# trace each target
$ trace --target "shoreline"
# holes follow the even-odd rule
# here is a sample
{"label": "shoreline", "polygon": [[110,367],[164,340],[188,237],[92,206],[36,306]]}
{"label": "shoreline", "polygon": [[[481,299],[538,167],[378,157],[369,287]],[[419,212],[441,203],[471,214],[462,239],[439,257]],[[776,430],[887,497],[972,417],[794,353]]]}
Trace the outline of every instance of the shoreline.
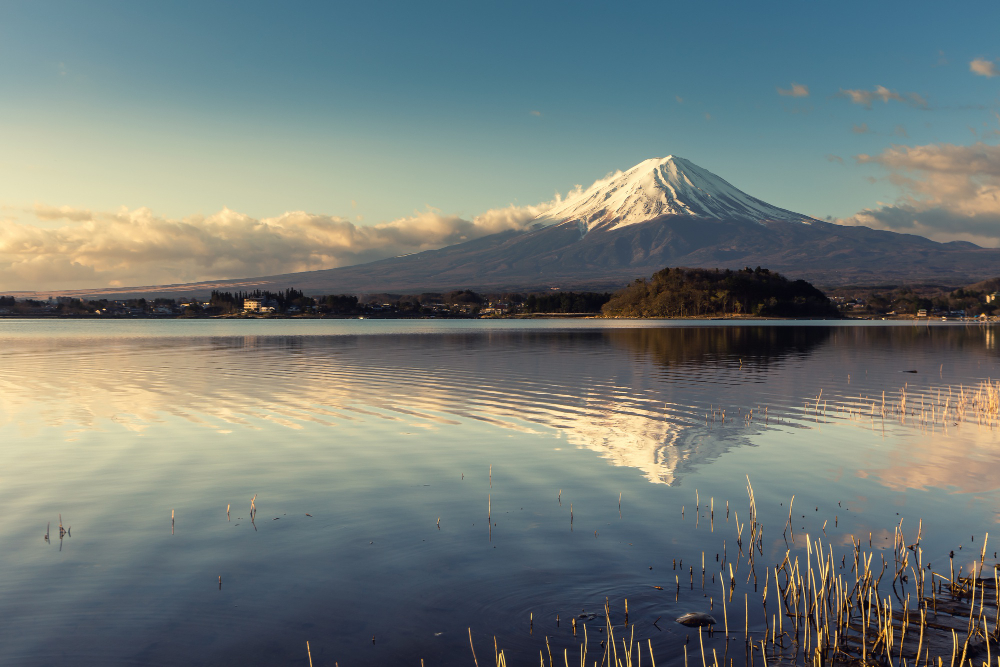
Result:
{"label": "shoreline", "polygon": [[249,321],[290,320],[439,320],[487,321],[504,320],[579,320],[583,319],[604,320],[683,321],[726,322],[793,321],[811,322],[820,321],[841,322],[872,321],[930,323],[946,322],[972,324],[991,324],[1000,323],[1000,315],[986,319],[979,318],[894,316],[871,316],[867,317],[845,316],[838,318],[814,317],[784,317],[743,315],[722,317],[703,317],[695,316],[673,317],[612,317],[591,313],[540,313],[505,316],[410,316],[356,315],[270,314],[262,316],[256,315],[206,315],[202,316],[153,314],[94,315],[44,313],[28,315],[20,314],[0,314],[0,320],[80,320],[93,321],[146,320],[157,321],[182,320]]}

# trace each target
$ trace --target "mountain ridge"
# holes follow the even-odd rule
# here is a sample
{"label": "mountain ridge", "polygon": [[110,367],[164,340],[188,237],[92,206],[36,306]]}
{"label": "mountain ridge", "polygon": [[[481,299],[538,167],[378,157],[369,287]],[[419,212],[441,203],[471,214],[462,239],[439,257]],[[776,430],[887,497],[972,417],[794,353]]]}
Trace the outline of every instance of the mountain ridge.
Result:
{"label": "mountain ridge", "polygon": [[181,285],[66,291],[78,295],[173,294],[207,295],[212,290],[299,288],[309,294],[413,293],[459,289],[528,291],[543,289],[612,290],[666,267],[738,269],[759,266],[827,288],[852,284],[933,282],[957,286],[1000,275],[1000,251],[964,242],[939,243],[923,237],[862,227],[837,225],[774,206],[743,192],[717,175],[681,157],[648,159],[627,170],[615,172],[558,203],[525,229],[509,230],[446,247],[344,267],[250,278],[206,281]]}

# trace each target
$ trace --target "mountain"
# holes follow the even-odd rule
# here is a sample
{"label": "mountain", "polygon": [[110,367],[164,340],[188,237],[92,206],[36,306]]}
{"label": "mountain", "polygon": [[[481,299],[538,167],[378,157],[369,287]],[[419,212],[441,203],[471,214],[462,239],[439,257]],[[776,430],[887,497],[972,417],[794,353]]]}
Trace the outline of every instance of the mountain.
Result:
{"label": "mountain", "polygon": [[1000,250],[982,248],[967,242],[938,243],[919,236],[832,224],[774,206],[740,190],[723,179],[681,157],[651,159],[600,180],[539,216],[527,230],[508,231],[444,248],[347,267],[240,280],[216,281],[165,288],[137,288],[131,293],[176,292],[197,295],[216,289],[282,289],[291,285],[310,293],[413,293],[464,288],[495,291],[549,288],[610,290],[669,266],[737,269],[760,266],[825,287],[853,284],[926,283],[961,285],[1000,274]]}
{"label": "mountain", "polygon": [[575,221],[584,232],[599,230],[608,231],[666,216],[692,216],[718,220],[743,219],[761,222],[768,220],[806,223],[813,222],[812,218],[776,207],[746,194],[716,175],[682,158],[669,156],[644,161],[625,172],[620,172],[596,182],[583,193],[568,199],[538,218],[547,221]]}

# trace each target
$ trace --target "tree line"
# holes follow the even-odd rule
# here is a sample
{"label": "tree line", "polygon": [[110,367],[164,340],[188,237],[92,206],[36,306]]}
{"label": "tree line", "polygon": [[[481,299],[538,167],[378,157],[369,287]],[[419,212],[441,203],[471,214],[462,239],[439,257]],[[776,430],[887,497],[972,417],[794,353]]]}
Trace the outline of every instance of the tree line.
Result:
{"label": "tree line", "polygon": [[[617,292],[557,291],[480,293],[469,289],[415,294],[371,294],[360,297],[346,294],[306,295],[301,289],[236,291],[213,291],[208,299],[156,297],[113,300],[63,297],[45,300],[0,296],[0,314],[17,315],[79,316],[83,315],[191,317],[241,315],[247,299],[256,299],[268,306],[268,311],[280,315],[310,315],[340,317],[463,317],[553,314],[598,314],[609,317],[692,317],[751,316],[774,317],[839,317],[838,309],[825,294],[804,280],[791,280],[766,268],[737,270],[688,268],[665,268],[648,278],[637,279]],[[1000,278],[958,288],[939,286],[900,286],[837,288],[829,293],[845,312],[866,315],[912,315],[922,308],[930,314],[963,311],[966,315],[993,314],[1000,311],[1000,303],[993,297],[1000,289]]]}
{"label": "tree line", "polygon": [[649,279],[638,279],[612,296],[602,309],[603,315],[610,317],[708,317],[749,315],[763,317],[839,317],[839,312],[823,293],[804,280],[789,280],[778,273],[758,267],[754,270],[748,267],[742,270],[666,268],[656,273]]}

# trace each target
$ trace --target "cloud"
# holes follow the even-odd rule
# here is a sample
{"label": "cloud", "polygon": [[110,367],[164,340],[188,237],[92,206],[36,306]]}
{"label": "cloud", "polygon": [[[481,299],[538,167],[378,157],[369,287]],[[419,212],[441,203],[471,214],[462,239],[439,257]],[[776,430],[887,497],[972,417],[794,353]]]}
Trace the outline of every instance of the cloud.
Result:
{"label": "cloud", "polygon": [[871,133],[871,131],[866,123],[863,123],[859,125],[853,125],[852,132],[856,134],[866,134]]}
{"label": "cloud", "polygon": [[44,221],[60,220],[87,221],[93,219],[93,213],[85,209],[76,209],[70,206],[54,207],[36,203],[33,209],[34,217]]}
{"label": "cloud", "polygon": [[875,228],[917,234],[939,241],[964,240],[990,247],[1000,247],[1000,147],[978,142],[970,146],[950,144],[935,144],[920,146],[893,146],[877,155],[857,155],[857,163],[878,165],[887,172],[889,182],[897,186],[902,194],[894,204],[881,204],[878,208],[866,209],[845,220],[840,220],[842,224],[870,226]]}
{"label": "cloud", "polygon": [[808,86],[792,82],[790,89],[783,89],[779,87],[777,89],[778,94],[782,96],[799,97],[809,97],[809,91]]}
{"label": "cloud", "polygon": [[837,96],[848,98],[853,103],[871,110],[873,101],[880,100],[886,104],[890,101],[896,101],[915,108],[926,109],[928,105],[926,100],[917,93],[899,93],[878,84],[874,90],[846,89],[841,89]]}
{"label": "cloud", "polygon": [[675,98],[678,103],[681,104],[685,101],[684,100],[680,95],[675,95]]}
{"label": "cloud", "polygon": [[541,117],[542,115],[541,111],[533,110],[531,112],[530,110],[530,115],[537,117]]}
{"label": "cloud", "polygon": [[995,62],[981,58],[977,58],[970,62],[970,71],[976,74],[990,78],[1000,76],[1000,69],[998,69]]}
{"label": "cloud", "polygon": [[826,157],[827,161],[832,162],[836,162],[841,164],[845,164],[843,158],[837,155],[832,154],[828,154]]}
{"label": "cloud", "polygon": [[908,133],[903,125],[899,124],[894,127],[894,135],[902,137],[909,137]]}
{"label": "cloud", "polygon": [[180,220],[160,217],[147,208],[121,209],[115,212],[95,212],[67,207],[36,205],[33,212],[41,222],[63,221],[63,225],[34,225],[11,220],[0,220],[0,291],[170,284],[216,279],[259,276],[338,267],[437,248],[512,229],[525,229],[555,202],[531,206],[512,206],[491,210],[470,219],[429,209],[398,220],[370,226],[357,225],[340,217],[293,211],[271,218],[257,219],[226,208],[210,216],[191,216]]}
{"label": "cloud", "polygon": [[992,177],[1000,177],[1000,146],[992,146],[980,142],[970,146],[961,146],[953,144],[935,144],[911,147],[907,146],[893,146],[878,155],[872,156],[863,154],[856,157],[857,161],[862,164],[874,163],[895,170],[915,172],[962,175],[962,176],[985,175]]}

